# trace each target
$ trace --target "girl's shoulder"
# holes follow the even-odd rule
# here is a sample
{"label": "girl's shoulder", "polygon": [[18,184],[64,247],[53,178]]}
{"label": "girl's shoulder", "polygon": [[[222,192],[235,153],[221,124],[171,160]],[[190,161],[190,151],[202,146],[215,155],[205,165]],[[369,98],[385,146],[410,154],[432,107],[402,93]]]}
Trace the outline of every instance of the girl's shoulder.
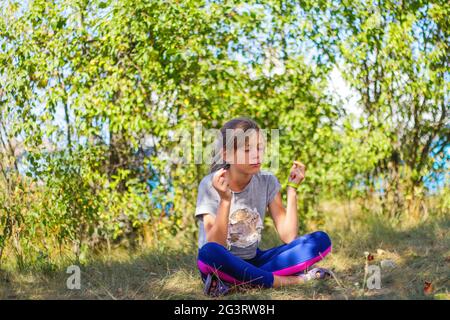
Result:
{"label": "girl's shoulder", "polygon": [[267,188],[271,188],[274,186],[280,185],[278,179],[275,174],[269,171],[261,170],[259,170],[261,171],[255,175],[257,175],[257,179],[259,183],[261,186],[265,186]]}
{"label": "girl's shoulder", "polygon": [[204,197],[206,197],[212,199],[220,199],[218,192],[215,190],[212,184],[212,178],[214,173],[210,173],[203,177],[200,182],[198,186],[198,195]]}
{"label": "girl's shoulder", "polygon": [[208,185],[212,186],[212,178],[214,174],[214,172],[212,172],[204,176],[201,180],[199,184],[199,186],[208,186]]}
{"label": "girl's shoulder", "polygon": [[266,181],[271,181],[277,178],[274,173],[270,172],[271,171],[259,170],[261,171],[256,174],[260,179],[262,179]]}

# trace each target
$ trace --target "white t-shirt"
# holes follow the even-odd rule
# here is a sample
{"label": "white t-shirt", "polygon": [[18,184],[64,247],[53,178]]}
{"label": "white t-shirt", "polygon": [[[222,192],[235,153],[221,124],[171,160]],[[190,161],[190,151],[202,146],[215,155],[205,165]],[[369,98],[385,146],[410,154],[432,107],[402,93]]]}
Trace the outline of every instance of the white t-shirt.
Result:
{"label": "white t-shirt", "polygon": [[[276,176],[269,172],[261,171],[252,176],[251,180],[243,190],[239,192],[232,192],[232,199],[230,209],[227,244],[230,251],[235,255],[244,259],[252,259],[256,254],[256,249],[261,239],[261,231],[263,228],[263,222],[267,206],[271,203],[281,186]],[[195,215],[199,221],[199,236],[198,245],[200,249],[206,242],[206,235],[203,223],[203,215],[206,214],[216,215],[220,199],[219,195],[212,185],[212,178],[215,172],[213,172],[204,177],[199,184],[196,210]]]}

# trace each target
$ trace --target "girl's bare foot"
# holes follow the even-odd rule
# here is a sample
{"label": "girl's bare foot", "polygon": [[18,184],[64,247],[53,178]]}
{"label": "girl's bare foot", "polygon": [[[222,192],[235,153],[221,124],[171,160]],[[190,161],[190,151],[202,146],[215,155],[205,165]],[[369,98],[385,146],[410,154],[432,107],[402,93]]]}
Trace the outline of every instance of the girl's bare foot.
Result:
{"label": "girl's bare foot", "polygon": [[274,275],[274,279],[273,286],[275,288],[282,287],[290,285],[296,285],[304,283],[305,281],[302,277],[298,276],[282,276]]}
{"label": "girl's bare foot", "polygon": [[332,273],[328,270],[324,268],[315,268],[303,274],[296,276],[280,276],[274,275],[274,280],[273,287],[280,287],[284,286],[297,284],[301,284],[314,279],[323,279],[330,278]]}

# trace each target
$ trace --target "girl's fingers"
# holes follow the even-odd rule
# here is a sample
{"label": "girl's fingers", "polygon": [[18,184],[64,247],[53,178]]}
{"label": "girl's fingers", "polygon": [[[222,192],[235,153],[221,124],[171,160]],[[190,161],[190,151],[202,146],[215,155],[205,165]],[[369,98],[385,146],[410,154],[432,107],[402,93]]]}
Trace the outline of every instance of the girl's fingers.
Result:
{"label": "girl's fingers", "polygon": [[225,171],[222,167],[222,169],[219,169],[215,175],[214,174],[213,180],[220,184],[221,183],[220,180],[223,179],[221,180],[225,179],[226,169]]}
{"label": "girl's fingers", "polygon": [[225,180],[222,180],[220,186],[221,184],[222,189],[226,188],[227,184]]}
{"label": "girl's fingers", "polygon": [[304,180],[305,174],[305,166],[301,163],[295,160],[292,166],[291,171],[289,176],[289,180],[295,182],[295,183],[299,183]]}
{"label": "girl's fingers", "polygon": [[217,181],[221,174],[221,171],[220,170],[218,171],[214,174],[213,179],[215,181]]}
{"label": "girl's fingers", "polygon": [[223,177],[225,175],[226,171],[225,169],[221,168],[219,171],[219,177]]}
{"label": "girl's fingers", "polygon": [[291,175],[298,175],[296,176],[303,174],[304,174],[305,170],[302,168],[298,168],[300,167],[293,166],[291,170]]}
{"label": "girl's fingers", "polygon": [[293,167],[301,170],[306,170],[306,166],[302,163],[298,161],[294,161]]}
{"label": "girl's fingers", "polygon": [[293,171],[294,171],[298,173],[303,173],[307,170],[306,169],[305,165],[304,165],[300,163],[300,165],[296,164],[293,165]]}
{"label": "girl's fingers", "polygon": [[229,191],[228,183],[227,185],[226,183],[222,185],[222,191],[225,192]]}

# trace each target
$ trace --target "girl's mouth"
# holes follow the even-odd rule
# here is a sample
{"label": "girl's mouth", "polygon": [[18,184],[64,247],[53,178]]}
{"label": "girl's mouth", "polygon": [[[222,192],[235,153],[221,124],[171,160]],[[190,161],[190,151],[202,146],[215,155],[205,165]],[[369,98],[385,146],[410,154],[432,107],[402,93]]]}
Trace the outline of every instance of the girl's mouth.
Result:
{"label": "girl's mouth", "polygon": [[252,167],[260,167],[261,165],[261,163],[256,163],[258,164],[251,164]]}

